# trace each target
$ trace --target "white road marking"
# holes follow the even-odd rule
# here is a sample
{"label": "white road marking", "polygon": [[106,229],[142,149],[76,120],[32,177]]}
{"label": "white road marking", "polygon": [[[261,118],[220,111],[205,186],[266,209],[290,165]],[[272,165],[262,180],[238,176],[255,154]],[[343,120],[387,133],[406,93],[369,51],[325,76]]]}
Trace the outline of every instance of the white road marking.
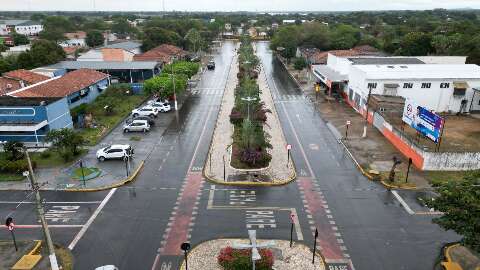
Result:
{"label": "white road marking", "polygon": [[86,232],[100,212],[101,212],[105,205],[106,205],[117,189],[118,188],[114,188],[110,190],[110,191],[97,208],[87,222],[83,225],[81,230],[79,231],[70,244],[69,243],[68,249],[73,250],[76,245]]}
{"label": "white road marking", "polygon": [[[21,225],[15,224],[15,229],[20,229],[37,228],[42,228],[42,225],[38,224],[30,225]],[[51,228],[79,228],[85,226],[83,225],[50,225],[49,223],[48,227]],[[0,228],[6,228],[6,226],[4,225],[0,225]]]}
{"label": "white road marking", "polygon": [[[46,201],[43,203],[48,204],[98,204],[102,202],[100,201],[89,201],[73,202],[75,201],[67,202],[50,201]],[[24,202],[16,201],[0,201],[0,204],[17,204],[21,203],[26,204],[33,204],[36,202],[28,201],[22,201]]]}
{"label": "white road marking", "polygon": [[403,199],[397,192],[396,190],[392,190],[391,192],[400,203],[407,212],[407,213],[411,215],[415,214],[415,213],[408,205]]}

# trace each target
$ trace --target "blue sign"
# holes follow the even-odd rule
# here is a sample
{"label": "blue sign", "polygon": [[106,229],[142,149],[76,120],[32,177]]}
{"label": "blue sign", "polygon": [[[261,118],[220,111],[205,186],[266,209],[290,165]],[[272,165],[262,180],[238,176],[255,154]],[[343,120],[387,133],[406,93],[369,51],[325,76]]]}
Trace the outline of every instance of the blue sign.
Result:
{"label": "blue sign", "polygon": [[434,113],[423,107],[417,105],[413,100],[407,99],[405,105],[402,120],[423,135],[427,137],[433,141],[433,142],[438,143],[441,135],[441,131],[443,127],[444,119],[438,115]]}

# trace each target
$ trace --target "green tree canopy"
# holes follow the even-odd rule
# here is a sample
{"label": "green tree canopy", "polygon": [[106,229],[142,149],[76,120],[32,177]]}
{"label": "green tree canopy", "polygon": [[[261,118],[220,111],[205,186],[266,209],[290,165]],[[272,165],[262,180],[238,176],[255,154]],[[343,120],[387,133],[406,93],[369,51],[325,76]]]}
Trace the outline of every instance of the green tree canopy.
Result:
{"label": "green tree canopy", "polygon": [[104,42],[104,37],[102,32],[98,30],[92,30],[88,32],[87,33],[86,40],[86,44],[90,47],[94,47],[102,45]]}
{"label": "green tree canopy", "polygon": [[186,33],[185,39],[187,42],[189,50],[196,52],[202,47],[203,39],[200,33],[197,29],[193,28]]}
{"label": "green tree canopy", "polygon": [[26,52],[21,53],[18,57],[18,66],[21,68],[30,69],[41,66],[46,65],[57,63],[65,58],[65,53],[63,49],[53,41],[43,40],[36,40],[32,45],[30,50]]}
{"label": "green tree canopy", "polygon": [[53,147],[67,160],[73,156],[79,154],[79,147],[85,144],[85,139],[79,134],[81,133],[76,132],[72,129],[66,128],[61,129],[53,130],[48,132],[45,138],[45,141],[52,143]]}
{"label": "green tree canopy", "polygon": [[432,220],[447,230],[452,230],[463,236],[463,243],[480,253],[480,171],[476,171],[465,177],[463,181],[451,181],[441,184],[435,188],[440,197],[427,201],[428,206],[445,214]]}
{"label": "green tree canopy", "polygon": [[432,39],[431,35],[426,33],[420,32],[410,32],[404,36],[400,44],[400,48],[396,53],[400,55],[415,56],[428,55],[433,52],[433,48],[431,43]]}
{"label": "green tree canopy", "polygon": [[181,46],[183,40],[181,36],[175,32],[161,28],[155,27],[145,28],[142,40],[142,50],[145,51],[149,50],[157,46],[165,43],[174,45]]}
{"label": "green tree canopy", "polygon": [[[144,84],[144,91],[148,94],[156,94],[163,98],[170,98],[176,93],[177,95],[185,91],[187,83],[187,77],[182,74],[175,74],[175,77],[171,74],[162,73],[160,76],[156,76],[152,78],[145,81]],[[174,82],[175,84],[175,90],[174,87]]]}
{"label": "green tree canopy", "polygon": [[22,45],[29,44],[30,42],[27,36],[14,32],[11,35],[11,36],[13,40],[15,45]]}

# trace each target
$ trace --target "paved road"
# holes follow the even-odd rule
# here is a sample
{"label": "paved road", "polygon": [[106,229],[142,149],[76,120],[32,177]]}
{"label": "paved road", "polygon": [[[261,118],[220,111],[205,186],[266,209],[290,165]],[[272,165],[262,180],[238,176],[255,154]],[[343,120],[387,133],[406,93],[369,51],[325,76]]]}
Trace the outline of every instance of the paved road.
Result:
{"label": "paved road", "polygon": [[[314,229],[319,229],[318,245],[329,262],[349,265],[351,259],[355,269],[430,269],[441,243],[458,239],[456,235],[444,232],[431,222],[431,216],[416,214],[426,209],[415,204],[412,194],[399,193],[395,195],[363,177],[344,153],[318,113],[297,88],[280,65],[274,61],[266,43],[259,43],[257,47],[271,87],[279,116],[288,142],[293,145],[292,155],[298,171],[298,180],[284,187],[264,188],[241,188],[213,185],[202,180],[201,171],[208,149],[233,53],[233,43],[225,43],[215,58],[217,69],[202,74],[202,80],[174,119],[156,141],[149,140],[152,153],[147,157],[144,169],[133,184],[109,191],[94,193],[73,193],[43,192],[49,217],[54,239],[72,249],[76,258],[75,269],[92,269],[103,264],[114,264],[121,269],[151,269],[168,270],[177,269],[182,257],[179,244],[188,240],[194,245],[210,239],[225,237],[245,238],[249,229],[257,229],[259,238],[289,239],[293,212],[294,240],[312,245]],[[42,238],[31,204],[23,204],[15,210],[19,224],[27,225],[17,230],[18,238]],[[7,216],[26,195],[22,192],[0,192],[0,216]],[[412,213],[408,213],[398,198],[404,198]],[[0,230],[0,239],[9,239],[6,230]]]}

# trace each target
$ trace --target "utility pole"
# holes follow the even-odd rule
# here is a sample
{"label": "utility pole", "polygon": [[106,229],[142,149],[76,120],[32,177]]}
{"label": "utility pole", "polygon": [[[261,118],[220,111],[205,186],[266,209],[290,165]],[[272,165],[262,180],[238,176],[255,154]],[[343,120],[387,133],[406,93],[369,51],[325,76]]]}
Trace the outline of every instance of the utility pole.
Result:
{"label": "utility pole", "polygon": [[369,91],[367,99],[366,108],[365,124],[364,125],[363,133],[362,137],[365,138],[367,135],[368,116],[369,106],[370,96],[371,98],[372,85],[369,85]]}
{"label": "utility pole", "polygon": [[36,206],[38,215],[41,222],[47,244],[47,247],[49,251],[49,256],[51,268],[53,270],[59,270],[57,260],[53,243],[51,237],[49,229],[45,217],[45,213],[41,202],[41,198],[38,185],[35,178],[31,162],[27,148],[25,146],[24,151],[27,159],[30,176],[29,178],[31,183],[32,189],[35,193]]}
{"label": "utility pole", "polygon": [[175,111],[177,111],[178,110],[177,105],[177,99],[175,85],[175,75],[173,65],[174,64],[173,61],[171,65],[172,69],[172,79],[173,85],[174,97],[174,101]]}

